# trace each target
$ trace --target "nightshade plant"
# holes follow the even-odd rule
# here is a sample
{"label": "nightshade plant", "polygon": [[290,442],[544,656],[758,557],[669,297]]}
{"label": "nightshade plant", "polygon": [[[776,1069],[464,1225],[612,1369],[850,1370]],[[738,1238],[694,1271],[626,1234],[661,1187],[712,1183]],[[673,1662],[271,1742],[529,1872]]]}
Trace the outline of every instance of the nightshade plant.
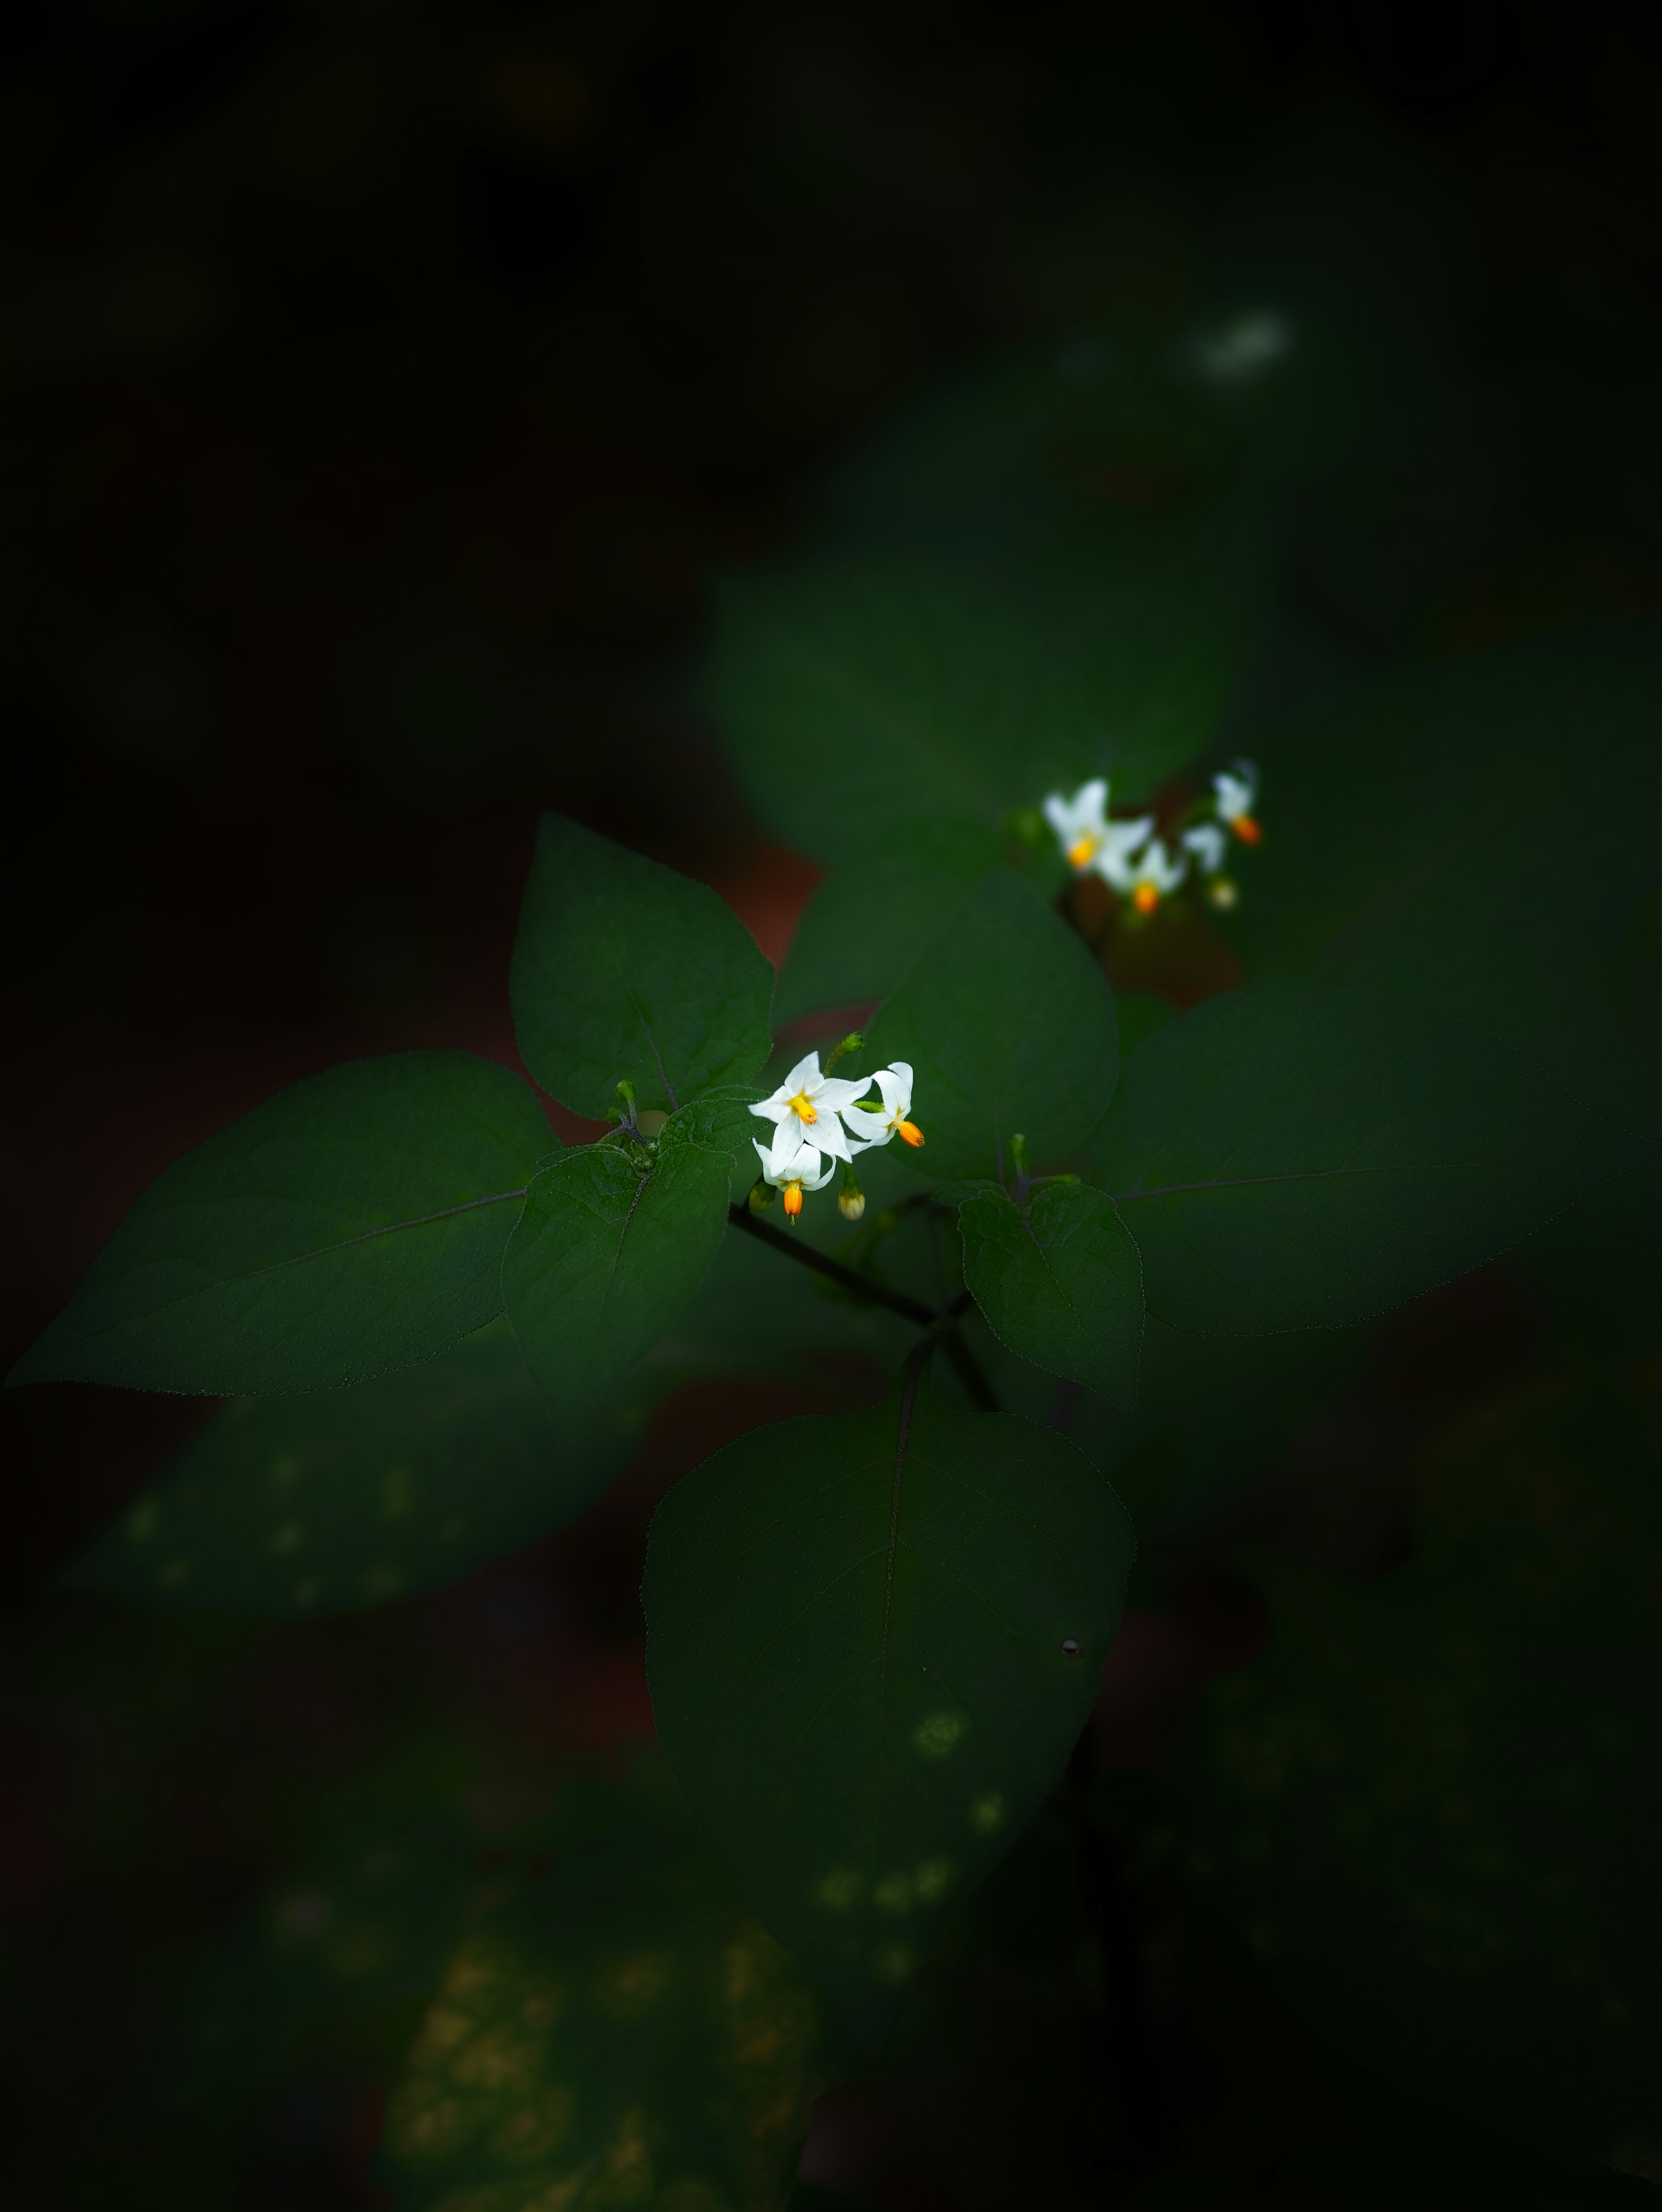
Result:
{"label": "nightshade plant", "polygon": [[[1213,749],[1227,691],[1208,596],[1169,576],[1087,620],[959,568],[841,558],[731,592],[718,633],[710,696],[764,817],[829,864],[780,979],[714,893],[553,813],[542,822],[510,971],[519,1052],[542,1091],[606,1133],[564,1146],[524,1079],[466,1053],[423,1051],[351,1063],[292,1086],[166,1170],[9,1379],[209,1394],[234,1401],[70,1575],[153,1603],[303,1614],[358,1607],[445,1581],[575,1515],[627,1462],[653,1403],[691,1375],[813,1371],[825,1354],[884,1364],[880,1401],[752,1431],[676,1486],[654,1522],[642,1591],[661,1744],[704,1844],[650,1790],[600,1860],[574,1859],[517,1935],[457,1952],[390,2115],[387,2160],[399,2203],[513,2181],[502,2202],[653,2201],[778,2203],[814,2091],[831,2076],[821,1996],[863,2052],[878,2051],[945,1933],[1062,1781],[1118,1625],[1139,1534],[1275,1426],[1283,1379],[1347,1353],[1355,1326],[1506,1251],[1613,1174],[1636,1188],[1652,1143],[1620,976],[1605,1004],[1570,942],[1586,908],[1569,826],[1551,874],[1526,762],[1575,742],[1590,789],[1630,772],[1646,654],[1616,635],[1385,689],[1345,732],[1284,733],[1257,764]],[[537,1993],[616,1922],[649,1962],[579,2019]],[[1195,990],[1179,970],[1195,930],[1226,927],[1243,988]],[[506,2006],[543,2037],[512,2095],[481,2058]],[[1175,1487],[1148,1488],[1139,1451],[1162,1423],[1194,1456]],[[823,781],[776,774],[781,739],[837,768]],[[1643,885],[1604,868],[1602,896],[1642,917]],[[1155,983],[1117,995],[1108,972],[1134,953]],[[1195,1781],[1195,1833],[1230,1822]],[[1505,2100],[1479,2086],[1455,2099],[1505,2123]],[[1367,757],[1366,836],[1356,833],[1356,753]],[[1233,842],[1252,854],[1243,889],[1225,870]]]}

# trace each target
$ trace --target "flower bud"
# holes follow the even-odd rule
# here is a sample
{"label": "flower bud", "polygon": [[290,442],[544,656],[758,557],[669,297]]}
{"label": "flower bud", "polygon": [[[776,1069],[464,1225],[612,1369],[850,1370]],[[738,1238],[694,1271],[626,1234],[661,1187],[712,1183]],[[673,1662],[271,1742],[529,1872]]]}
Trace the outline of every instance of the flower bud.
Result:
{"label": "flower bud", "polygon": [[851,1170],[845,1169],[837,1200],[838,1209],[843,1218],[851,1222],[858,1221],[863,1216],[866,1207],[865,1196]]}
{"label": "flower bud", "polygon": [[1206,894],[1209,902],[1215,908],[1224,911],[1232,908],[1238,903],[1239,891],[1234,881],[1226,876],[1219,876],[1208,885]]}
{"label": "flower bud", "polygon": [[748,1202],[751,1211],[759,1214],[770,1209],[775,1201],[776,1193],[774,1188],[764,1181],[758,1180],[753,1186],[749,1194]]}

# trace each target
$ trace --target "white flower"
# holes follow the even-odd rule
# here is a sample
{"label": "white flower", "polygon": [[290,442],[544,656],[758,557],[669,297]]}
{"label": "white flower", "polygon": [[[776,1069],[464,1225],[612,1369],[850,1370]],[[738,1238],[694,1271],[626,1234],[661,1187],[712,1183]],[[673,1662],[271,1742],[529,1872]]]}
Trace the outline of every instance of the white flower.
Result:
{"label": "white flower", "polygon": [[1181,842],[1185,849],[1194,855],[1202,872],[1208,876],[1216,876],[1221,868],[1227,842],[1227,832],[1215,823],[1201,823],[1184,831]]}
{"label": "white flower", "polygon": [[1109,822],[1106,813],[1109,786],[1105,779],[1095,779],[1081,787],[1070,800],[1056,792],[1043,801],[1043,811],[1056,833],[1070,865],[1078,874],[1093,869],[1111,883],[1116,879],[1110,871],[1121,866],[1142,842],[1154,824],[1152,816],[1132,822]]}
{"label": "white flower", "polygon": [[882,1106],[855,1105],[846,1109],[849,1126],[855,1136],[862,1141],[861,1149],[886,1145],[897,1133],[905,1143],[915,1148],[924,1145],[924,1134],[910,1118],[915,1073],[910,1063],[898,1062],[877,1073],[874,1078],[882,1098]]}
{"label": "white flower", "polygon": [[805,1146],[847,1163],[852,1158],[841,1119],[852,1102],[870,1089],[871,1078],[833,1079],[821,1073],[817,1050],[796,1064],[771,1097],[750,1107],[751,1113],[775,1122],[780,1132],[775,1146],[788,1139],[787,1158]]}
{"label": "white flower", "polygon": [[1109,878],[1115,888],[1129,896],[1140,913],[1152,914],[1160,897],[1181,884],[1188,872],[1187,857],[1174,858],[1168,854],[1162,839],[1154,837],[1133,866],[1126,866],[1121,877]]}
{"label": "white flower", "polygon": [[1213,777],[1217,817],[1246,843],[1255,844],[1262,839],[1262,828],[1251,812],[1257,794],[1258,774],[1255,763],[1238,758],[1231,771],[1220,772]]}
{"label": "white flower", "polygon": [[1284,317],[1270,310],[1262,309],[1242,313],[1232,322],[1202,337],[1196,343],[1195,356],[1202,373],[1217,382],[1237,382],[1250,379],[1286,356],[1293,343],[1292,328]]}
{"label": "white flower", "polygon": [[763,1181],[782,1191],[785,1214],[793,1220],[801,1213],[804,1193],[822,1189],[837,1172],[836,1162],[825,1159],[816,1147],[796,1141],[788,1125],[780,1124],[770,1151],[758,1139],[752,1140],[761,1164]]}

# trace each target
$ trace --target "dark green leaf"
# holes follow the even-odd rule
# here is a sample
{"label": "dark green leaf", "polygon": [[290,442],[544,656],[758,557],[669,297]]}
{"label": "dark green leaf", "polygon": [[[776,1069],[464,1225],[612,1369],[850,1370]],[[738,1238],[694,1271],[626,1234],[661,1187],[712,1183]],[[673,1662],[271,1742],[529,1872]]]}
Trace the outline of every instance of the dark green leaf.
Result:
{"label": "dark green leaf", "polygon": [[1011,1138],[1026,1136],[1029,1164],[1037,1168],[1061,1159],[1085,1141],[1106,1107],[1114,1087],[1117,1053],[1113,1001],[1104,978],[1081,942],[1014,877],[1001,869],[985,881],[961,910],[948,933],[924,954],[873,1024],[868,1047],[873,1058],[905,1060],[915,1067],[913,1117],[926,1133],[926,1149],[912,1156],[912,1165],[944,1178],[993,1176],[1001,1181],[1012,1170]]}
{"label": "dark green leaf", "polygon": [[1504,1035],[1594,1110],[1662,1134],[1662,849],[1638,830],[1629,808],[1653,805],[1657,789],[1656,710],[1662,667],[1656,629],[1635,623],[1540,639],[1480,657],[1409,671],[1299,730],[1281,726],[1262,744],[1263,846],[1239,858],[1243,901],[1227,925],[1254,979],[1404,992]]}
{"label": "dark green leaf", "polygon": [[743,925],[711,890],[551,812],[543,817],[513,957],[509,984],[517,1037],[526,1064],[545,1089],[575,1112],[598,1117],[617,1106],[619,1079],[633,1083],[642,1107],[677,1108],[711,1085],[747,1083],[768,1056],[772,969]]}
{"label": "dark green leaf", "polygon": [[674,1322],[709,1271],[725,1234],[733,1164],[729,1154],[685,1138],[673,1117],[651,1155],[611,1143],[570,1151],[535,1178],[503,1262],[502,1280],[510,1319],[563,1446],[587,1435],[618,1384]]}
{"label": "dark green leaf", "polygon": [[1046,789],[1044,757],[1033,750],[1034,714],[1050,678],[1038,635],[996,598],[978,588],[917,571],[831,567],[731,583],[722,594],[709,682],[711,703],[753,803],[768,825],[797,848],[818,857],[858,847],[896,818],[948,815],[997,822],[1013,805],[1036,804]]}
{"label": "dark green leaf", "polygon": [[1620,1158],[1616,1134],[1507,1048],[1462,1023],[1409,1001],[1358,993],[1233,993],[1208,1001],[1147,1040],[1129,1060],[1093,1151],[1098,1181],[1111,1193],[1141,1252],[1149,1309],[1178,1328],[1236,1335],[1340,1324],[1382,1310],[1483,1262],[1549,1218]]}
{"label": "dark green leaf", "polygon": [[363,1380],[430,1357],[502,1311],[501,1261],[537,1160],[557,1143],[532,1091],[508,1070],[465,1054],[427,1051],[348,1063],[283,1091],[163,1172],[103,1249],[74,1299],[13,1370],[10,1382],[68,1379],[216,1395],[314,1390]]}
{"label": "dark green leaf", "polygon": [[1020,1210],[1000,1187],[989,1186],[959,1206],[966,1282],[992,1329],[1008,1349],[1049,1371],[1080,1383],[1119,1407],[1135,1402],[1143,1314],[1141,1265],[1136,1247],[1104,1193],[1079,1183],[1042,1187]]}
{"label": "dark green leaf", "polygon": [[640,1443],[654,1402],[685,1370],[643,1366],[613,1398],[582,1443],[563,1447],[504,1320],[432,1361],[350,1391],[234,1401],[215,1417],[155,1485],[107,1529],[64,1578],[70,1583],[173,1607],[268,1614],[332,1613],[452,1582],[492,1556],[518,1549],[571,1518],[625,1465]]}
{"label": "dark green leaf", "polygon": [[947,927],[966,894],[999,862],[1004,841],[985,821],[945,817],[937,820],[882,824],[866,845],[822,883],[801,919],[782,973],[775,1009],[776,1021],[784,1024],[808,1014],[874,1002],[891,990],[922,950]]}
{"label": "dark green leaf", "polygon": [[769,1927],[825,1981],[863,2034],[880,2034],[947,1917],[995,1863],[1058,1775],[1092,1705],[1098,1670],[1113,1635],[1135,1540],[1117,1498],[1089,1462],[1061,1437],[1008,1417],[940,1414],[902,1395],[870,1415],[811,1419],[761,1430],[715,1455],[669,1494],[653,1523],[644,1588],[650,1678],[661,1741],[695,1809]]}
{"label": "dark green leaf", "polygon": [[1654,1416],[1626,1376],[1541,1375],[1459,1417],[1422,1455],[1421,1545],[1410,1563],[1382,1579],[1348,1588],[1269,1565],[1261,1577],[1278,1617],[1275,1640],[1260,1660],[1219,1684],[1179,1751],[1171,1805],[1189,1869],[1323,2034],[1391,2079],[1493,2125],[1642,2171],[1658,2136],[1658,1978],[1653,1968],[1659,1764],[1654,1691],[1659,1671]]}
{"label": "dark green leaf", "polygon": [[477,1904],[390,2102],[380,2166],[400,2208],[561,2206],[657,2205],[778,2212],[806,2136],[813,2100],[831,2081],[823,2001],[789,1958],[744,1911],[674,1799],[654,1808],[639,1782],[606,1819],[594,1808],[546,1871],[497,1882]]}

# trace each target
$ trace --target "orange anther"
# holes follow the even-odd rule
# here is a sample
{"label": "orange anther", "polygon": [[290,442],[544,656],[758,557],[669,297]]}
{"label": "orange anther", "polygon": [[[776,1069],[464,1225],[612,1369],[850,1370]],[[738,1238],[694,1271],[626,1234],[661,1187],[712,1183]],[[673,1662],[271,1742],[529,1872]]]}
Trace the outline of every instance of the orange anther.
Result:
{"label": "orange anther", "polygon": [[1076,870],[1082,870],[1088,865],[1100,842],[1094,835],[1087,834],[1080,838],[1068,850],[1067,856],[1070,865]]}
{"label": "orange anther", "polygon": [[1137,909],[1145,915],[1152,913],[1157,907],[1160,895],[1156,886],[1151,883],[1142,882],[1137,884],[1133,894],[1133,902]]}
{"label": "orange anther", "polygon": [[817,1122],[818,1117],[817,1110],[807,1097],[806,1092],[800,1092],[788,1102],[791,1109],[803,1122],[810,1125]]}
{"label": "orange anther", "polygon": [[914,1122],[908,1120],[897,1124],[897,1132],[907,1144],[915,1148],[922,1146],[925,1142],[924,1134]]}
{"label": "orange anther", "polygon": [[1239,836],[1250,845],[1256,845],[1261,839],[1263,833],[1261,826],[1255,818],[1249,815],[1243,814],[1235,819],[1232,826]]}
{"label": "orange anther", "polygon": [[801,1213],[803,1204],[803,1194],[800,1182],[789,1182],[783,1188],[783,1208],[786,1215],[793,1220]]}

